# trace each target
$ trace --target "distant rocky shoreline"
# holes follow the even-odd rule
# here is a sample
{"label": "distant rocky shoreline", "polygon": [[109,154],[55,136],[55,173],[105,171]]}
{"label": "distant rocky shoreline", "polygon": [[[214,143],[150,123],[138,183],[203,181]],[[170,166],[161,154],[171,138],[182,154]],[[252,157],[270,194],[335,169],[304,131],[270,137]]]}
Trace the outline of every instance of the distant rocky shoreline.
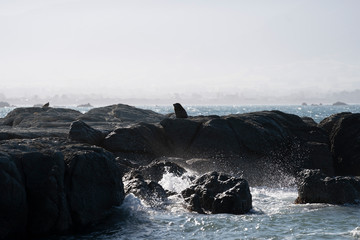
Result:
{"label": "distant rocky shoreline", "polygon": [[[166,169],[180,175],[190,169],[205,175],[193,181],[195,185],[182,193],[188,209],[201,213],[212,213],[225,212],[238,214],[247,212],[251,207],[251,195],[248,191],[249,186],[265,185],[272,186],[297,184],[299,190],[298,203],[318,202],[333,203],[357,203],[360,199],[360,178],[351,176],[360,176],[360,114],[341,113],[330,116],[318,124],[310,118],[303,118],[278,111],[267,111],[221,116],[200,116],[184,118],[177,118],[172,114],[165,115],[121,104],[92,109],[84,114],[76,110],[46,107],[16,108],[0,121],[0,188],[1,194],[0,239],[19,238],[68,233],[90,227],[106,217],[113,207],[121,205],[126,194],[132,193],[146,200],[154,197],[164,200],[173,193],[166,192],[158,183]],[[209,192],[213,184],[225,187],[219,192]],[[333,189],[347,189],[329,193]],[[335,188],[324,188],[331,183]],[[288,182],[294,178],[297,182]]]}

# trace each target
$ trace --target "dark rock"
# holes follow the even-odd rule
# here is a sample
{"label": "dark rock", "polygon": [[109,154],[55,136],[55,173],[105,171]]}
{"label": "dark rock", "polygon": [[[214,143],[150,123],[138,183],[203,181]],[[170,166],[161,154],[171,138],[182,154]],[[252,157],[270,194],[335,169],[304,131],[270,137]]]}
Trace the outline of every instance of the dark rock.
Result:
{"label": "dark rock", "polygon": [[85,114],[78,119],[89,122],[93,121],[94,122],[121,122],[136,123],[140,122],[153,123],[157,123],[161,121],[164,117],[164,115],[156,113],[154,111],[136,108],[128,105],[120,104],[115,105],[107,106],[106,107],[94,108],[85,113]]}
{"label": "dark rock", "polygon": [[160,123],[164,129],[167,138],[168,138],[175,155],[181,156],[184,155],[188,155],[188,149],[201,126],[201,122],[188,119],[170,119],[168,118],[161,121]]}
{"label": "dark rock", "polygon": [[181,192],[188,206],[189,210],[195,211],[199,213],[222,213],[243,214],[249,212],[252,207],[252,198],[247,181],[240,178],[235,178],[225,174],[214,172],[206,174],[195,180],[194,185],[193,185]]}
{"label": "dark rock", "polygon": [[67,178],[69,208],[70,208],[72,219],[75,225],[81,227],[96,223],[101,220],[109,214],[113,206],[117,206],[121,204],[124,198],[124,192],[120,169],[117,166],[113,155],[100,148],[90,147],[84,147],[70,146],[64,150],[65,154],[65,160],[68,167]]}
{"label": "dark rock", "polygon": [[335,106],[344,106],[349,105],[343,102],[338,101],[338,102],[333,103],[332,105]]}
{"label": "dark rock", "polygon": [[328,177],[319,170],[312,170],[306,169],[299,173],[298,186],[298,198],[296,199],[296,203],[319,203],[342,204],[349,203],[353,204],[356,203],[360,203],[360,177],[352,177],[348,176],[342,177],[339,176],[335,177]]}
{"label": "dark rock", "polygon": [[176,118],[188,118],[188,115],[186,111],[182,106],[180,103],[175,103],[174,105],[173,103],[174,109],[174,110]]}
{"label": "dark rock", "polygon": [[76,107],[84,107],[89,108],[93,108],[93,106],[89,103],[85,104],[81,104]]}
{"label": "dark rock", "polygon": [[328,133],[331,133],[334,126],[335,125],[336,125],[339,120],[348,115],[350,115],[353,113],[349,112],[344,112],[340,113],[334,114],[324,119],[320,122],[318,126],[323,129]]}
{"label": "dark rock", "polygon": [[14,127],[33,128],[33,127],[40,128],[69,127],[70,123],[74,121],[82,115],[82,113],[71,109],[57,108],[44,108],[32,107],[30,108],[17,108],[10,112],[3,120],[2,124]]}
{"label": "dark rock", "polygon": [[139,171],[134,171],[125,178],[124,183],[126,195],[131,193],[143,200],[152,207],[161,207],[167,199],[167,192],[163,189],[161,185],[153,181],[149,180],[145,180]]}
{"label": "dark rock", "polygon": [[301,118],[304,122],[304,123],[308,124],[308,125],[313,127],[317,127],[318,124],[315,122],[313,118],[309,117],[303,117]]}
{"label": "dark rock", "polygon": [[50,104],[48,101],[47,103],[46,103],[41,107],[44,108],[49,108]]}
{"label": "dark rock", "polygon": [[143,123],[140,123],[128,128],[119,128],[110,133],[105,139],[103,143],[104,148],[112,152],[125,152],[138,153],[154,157],[159,156],[163,156],[168,150],[168,146],[166,137],[162,128],[156,125]]}
{"label": "dark rock", "polygon": [[24,238],[26,233],[27,217],[27,211],[28,209],[26,199],[27,199],[25,187],[19,171],[15,163],[12,158],[8,155],[4,153],[0,152],[0,190],[1,194],[0,201],[0,239],[19,239]]}
{"label": "dark rock", "polygon": [[24,228],[29,236],[43,236],[56,233],[64,233],[82,227],[97,223],[111,211],[112,207],[122,204],[124,193],[121,177],[121,173],[112,154],[102,149],[86,145],[70,143],[63,139],[53,138],[55,139],[38,138],[40,139],[30,139],[2,141],[0,148],[0,165],[4,165],[0,171],[0,176],[2,180],[0,184],[2,194],[0,207],[6,207],[9,211],[2,211],[0,222],[9,217],[10,212],[13,218],[6,224],[1,224],[1,234],[3,234],[2,226],[7,226],[8,232],[3,233],[9,236],[13,235],[15,225],[19,233],[24,233]]}
{"label": "dark rock", "polygon": [[345,115],[339,119],[335,125],[334,125],[330,134],[331,151],[334,159],[335,175],[351,175],[360,176],[360,113],[355,114]]}
{"label": "dark rock", "polygon": [[155,161],[148,165],[140,168],[138,170],[142,175],[146,179],[158,182],[160,181],[165,173],[172,173],[176,176],[180,176],[184,174],[186,171],[185,169],[174,163],[167,161],[161,161],[159,162]]}
{"label": "dark rock", "polygon": [[101,145],[105,137],[105,136],[102,132],[91,127],[82,121],[78,120],[70,124],[69,139],[76,141],[93,145]]}

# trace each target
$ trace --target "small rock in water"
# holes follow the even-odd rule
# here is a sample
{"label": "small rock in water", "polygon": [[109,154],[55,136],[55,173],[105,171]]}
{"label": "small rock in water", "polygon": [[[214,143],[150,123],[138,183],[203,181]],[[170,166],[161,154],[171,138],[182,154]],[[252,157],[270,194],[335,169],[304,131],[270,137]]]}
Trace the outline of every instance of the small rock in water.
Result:
{"label": "small rock in water", "polygon": [[243,214],[249,212],[252,207],[252,198],[247,181],[244,179],[232,177],[226,174],[216,172],[212,172],[206,174],[195,180],[195,184],[182,191],[182,195],[188,205],[188,209],[202,214],[207,213],[222,213]]}

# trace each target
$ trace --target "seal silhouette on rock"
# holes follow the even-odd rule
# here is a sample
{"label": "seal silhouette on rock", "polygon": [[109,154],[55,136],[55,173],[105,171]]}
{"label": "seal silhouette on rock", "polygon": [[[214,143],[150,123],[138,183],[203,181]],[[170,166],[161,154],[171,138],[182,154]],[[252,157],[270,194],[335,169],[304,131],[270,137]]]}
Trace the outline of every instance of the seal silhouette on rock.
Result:
{"label": "seal silhouette on rock", "polygon": [[49,102],[48,102],[41,107],[43,108],[49,108]]}
{"label": "seal silhouette on rock", "polygon": [[182,106],[180,103],[175,103],[174,105],[173,103],[176,118],[188,118],[187,112],[186,111]]}

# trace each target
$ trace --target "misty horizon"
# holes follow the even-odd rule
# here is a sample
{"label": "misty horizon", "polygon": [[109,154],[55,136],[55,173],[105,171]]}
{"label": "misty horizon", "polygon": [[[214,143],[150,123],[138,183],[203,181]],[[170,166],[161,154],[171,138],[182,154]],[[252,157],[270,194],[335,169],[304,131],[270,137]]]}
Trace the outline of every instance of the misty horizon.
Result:
{"label": "misty horizon", "polygon": [[353,92],[360,87],[360,33],[358,29],[360,2],[355,0],[341,1],[329,0],[309,1],[267,1],[263,0],[251,1],[167,1],[163,0],[151,1],[140,0],[132,1],[59,0],[11,1],[0,2],[0,30],[3,36],[0,40],[0,91],[5,99],[33,99],[35,95],[42,100],[51,99],[57,96],[96,96],[89,99],[154,99],[195,101],[198,95],[200,104],[210,99],[225,99],[224,103],[234,104],[249,103],[299,103],[303,101],[325,101],[329,103],[339,100],[356,103],[360,102],[354,95],[340,100],[342,92]]}

